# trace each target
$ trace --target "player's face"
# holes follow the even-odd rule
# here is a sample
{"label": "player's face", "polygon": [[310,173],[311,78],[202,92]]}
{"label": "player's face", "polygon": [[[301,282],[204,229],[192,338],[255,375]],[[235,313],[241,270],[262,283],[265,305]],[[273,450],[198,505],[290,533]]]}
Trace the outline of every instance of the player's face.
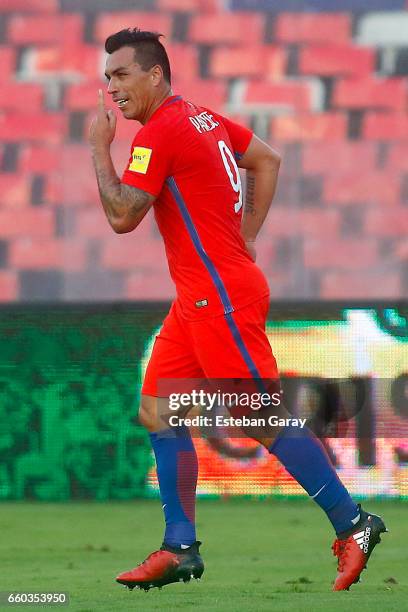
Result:
{"label": "player's face", "polygon": [[112,99],[117,105],[126,119],[142,120],[149,108],[155,95],[154,80],[152,73],[153,69],[148,71],[143,71],[141,67],[135,60],[135,53],[133,48],[129,47],[122,47],[108,56],[106,64],[105,74],[109,82],[108,89],[108,93],[112,95]]}

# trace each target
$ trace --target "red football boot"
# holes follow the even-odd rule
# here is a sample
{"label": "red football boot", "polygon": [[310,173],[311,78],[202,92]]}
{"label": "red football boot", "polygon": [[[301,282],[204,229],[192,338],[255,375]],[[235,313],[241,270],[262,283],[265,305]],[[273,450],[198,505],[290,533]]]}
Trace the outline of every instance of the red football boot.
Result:
{"label": "red football boot", "polygon": [[333,554],[338,557],[338,572],[333,587],[333,591],[348,590],[352,584],[359,582],[361,572],[366,568],[368,560],[374,548],[381,540],[380,533],[388,531],[384,523],[381,518],[373,514],[365,512],[361,509],[361,517],[359,522],[355,529],[344,539],[336,539],[332,547]]}
{"label": "red football boot", "polygon": [[204,565],[201,557],[199,553],[199,547],[202,543],[197,541],[189,547],[181,550],[177,548],[173,548],[164,544],[161,549],[152,553],[139,565],[135,568],[118,576],[115,581],[126,586],[130,589],[139,588],[147,591],[151,588],[156,587],[160,588],[165,585],[176,582],[188,582],[192,578],[199,579],[204,571]]}

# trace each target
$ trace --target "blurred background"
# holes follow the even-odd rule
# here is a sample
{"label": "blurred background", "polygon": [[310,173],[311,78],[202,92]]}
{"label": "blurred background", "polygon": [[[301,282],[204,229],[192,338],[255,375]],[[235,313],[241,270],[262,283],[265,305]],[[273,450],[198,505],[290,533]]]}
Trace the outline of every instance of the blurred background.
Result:
{"label": "blurred background", "polygon": [[[268,332],[284,376],[364,378],[370,392],[369,431],[357,423],[355,435],[326,442],[345,482],[358,495],[408,496],[408,446],[404,428],[407,421],[408,163],[408,15],[406,0],[139,0],[0,0],[0,57],[3,81],[0,99],[0,499],[126,498],[156,493],[149,443],[135,419],[140,385],[152,340],[174,295],[159,234],[150,213],[135,233],[117,236],[111,231],[100,205],[86,137],[104,75],[104,38],[126,26],[161,32],[170,57],[174,92],[249,126],[283,155],[278,193],[259,239],[259,264],[270,282],[272,301]],[[201,493],[301,494],[275,458],[256,453],[248,442],[242,442],[239,455],[229,446],[220,450],[200,438]],[[138,124],[119,118],[117,136],[112,149],[118,173],[124,169]],[[386,380],[379,393],[375,381]]]}

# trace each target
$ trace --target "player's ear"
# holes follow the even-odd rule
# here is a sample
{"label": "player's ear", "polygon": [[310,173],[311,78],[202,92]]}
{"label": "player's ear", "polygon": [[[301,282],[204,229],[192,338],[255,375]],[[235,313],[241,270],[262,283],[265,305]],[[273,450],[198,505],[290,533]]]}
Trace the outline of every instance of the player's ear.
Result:
{"label": "player's ear", "polygon": [[163,71],[160,65],[156,65],[151,69],[151,73],[150,77],[154,86],[158,86],[161,82],[163,79]]}

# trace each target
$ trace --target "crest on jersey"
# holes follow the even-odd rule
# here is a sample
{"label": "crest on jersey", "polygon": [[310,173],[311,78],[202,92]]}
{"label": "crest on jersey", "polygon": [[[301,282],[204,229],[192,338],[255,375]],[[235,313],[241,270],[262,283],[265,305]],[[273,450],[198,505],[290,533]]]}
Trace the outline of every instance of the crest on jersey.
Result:
{"label": "crest on jersey", "polygon": [[140,173],[146,174],[149,165],[152,152],[152,149],[141,147],[134,147],[132,154],[132,160],[129,166],[129,170]]}

